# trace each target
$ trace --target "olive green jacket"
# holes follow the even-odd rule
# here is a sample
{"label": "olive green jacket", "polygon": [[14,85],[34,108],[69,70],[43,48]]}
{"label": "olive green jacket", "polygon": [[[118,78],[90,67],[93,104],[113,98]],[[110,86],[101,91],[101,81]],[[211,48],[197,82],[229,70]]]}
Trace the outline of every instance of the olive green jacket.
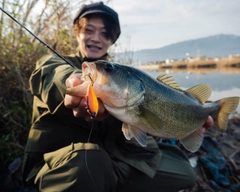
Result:
{"label": "olive green jacket", "polygon": [[[86,122],[84,118],[75,118],[73,115],[72,110],[65,107],[63,102],[66,91],[65,82],[70,75],[76,73],[81,73],[81,64],[83,60],[79,53],[64,57],[72,62],[76,68],[74,68],[58,57],[54,55],[50,54],[43,57],[36,63],[36,68],[33,72],[30,78],[30,87],[33,97],[32,125],[30,130],[25,152],[30,153],[34,152],[41,153],[45,153],[53,151],[66,146],[74,142],[87,142],[92,122]],[[125,139],[121,130],[122,123],[111,115],[103,121],[93,121],[93,131],[90,142],[95,143],[106,150],[112,158],[118,159],[125,162],[143,172],[152,178],[155,175],[156,171],[159,166],[161,157],[161,153],[155,140],[151,137],[148,138],[148,146],[145,148],[142,147],[133,139],[129,141]]]}

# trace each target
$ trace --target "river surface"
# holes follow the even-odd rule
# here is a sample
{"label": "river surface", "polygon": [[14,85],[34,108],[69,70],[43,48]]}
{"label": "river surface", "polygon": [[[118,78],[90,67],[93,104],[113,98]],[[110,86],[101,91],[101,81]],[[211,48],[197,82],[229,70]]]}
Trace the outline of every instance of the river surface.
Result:
{"label": "river surface", "polygon": [[[236,96],[240,97],[240,73],[229,73],[225,74],[215,71],[202,74],[197,73],[179,72],[178,72],[164,71],[174,78],[181,88],[185,89],[189,88],[198,84],[206,84],[204,83],[210,84],[210,85],[212,89],[212,93],[209,99],[209,100],[213,101],[226,97]],[[165,73],[163,72],[157,71],[145,71],[155,78],[161,73]],[[239,104],[236,110],[237,113],[240,114],[240,104]]]}

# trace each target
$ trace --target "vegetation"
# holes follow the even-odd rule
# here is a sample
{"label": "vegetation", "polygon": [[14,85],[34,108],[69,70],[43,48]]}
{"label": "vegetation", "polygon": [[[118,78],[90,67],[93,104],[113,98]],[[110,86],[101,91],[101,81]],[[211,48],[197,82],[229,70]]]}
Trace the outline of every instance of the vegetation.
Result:
{"label": "vegetation", "polygon": [[[0,52],[0,164],[1,162],[0,172],[11,162],[18,157],[22,158],[24,149],[26,143],[31,121],[31,108],[32,98],[29,89],[29,84],[28,80],[35,66],[35,62],[42,56],[50,51],[28,32],[10,18],[4,12],[0,11],[0,43],[1,47]],[[71,25],[73,16],[71,14],[76,12],[74,7],[78,8],[81,4],[87,2],[84,0],[75,1],[65,0],[0,0],[0,7],[33,32],[37,36],[60,54],[64,55],[74,51],[77,46]]]}

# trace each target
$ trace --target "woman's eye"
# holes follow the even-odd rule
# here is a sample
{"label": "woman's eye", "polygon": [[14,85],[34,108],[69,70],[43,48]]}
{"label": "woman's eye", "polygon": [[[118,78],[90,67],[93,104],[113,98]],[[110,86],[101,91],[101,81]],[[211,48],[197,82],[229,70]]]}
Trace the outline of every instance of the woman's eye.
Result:
{"label": "woman's eye", "polygon": [[102,35],[105,37],[107,37],[107,33],[106,32],[102,32]]}
{"label": "woman's eye", "polygon": [[90,33],[94,31],[91,29],[86,28],[85,31],[85,32]]}

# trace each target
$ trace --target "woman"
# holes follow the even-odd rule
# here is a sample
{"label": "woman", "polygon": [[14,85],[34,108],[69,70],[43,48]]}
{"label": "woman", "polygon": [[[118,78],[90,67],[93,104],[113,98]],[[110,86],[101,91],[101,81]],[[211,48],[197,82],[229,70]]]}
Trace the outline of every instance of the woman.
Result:
{"label": "woman", "polygon": [[[122,134],[121,127],[122,123],[107,112],[99,100],[99,112],[93,122],[85,107],[86,98],[81,98],[65,94],[66,88],[81,84],[81,63],[84,61],[91,61],[101,59],[107,59],[107,52],[109,48],[118,38],[120,34],[120,27],[117,13],[113,10],[101,2],[82,6],[74,21],[74,29],[79,45],[79,51],[75,54],[65,57],[76,67],[74,68],[59,58],[53,55],[46,55],[37,62],[36,67],[30,78],[30,86],[34,99],[33,103],[32,124],[27,143],[25,153],[25,158],[23,168],[23,174],[26,184],[31,185],[42,191],[101,191],[105,192],[110,191],[176,191],[192,186],[195,181],[195,175],[185,155],[176,147],[163,144],[157,144],[153,137],[148,136],[148,145],[145,149],[133,140],[127,141]],[[205,128],[209,128],[213,123],[211,117],[206,121]]]}

